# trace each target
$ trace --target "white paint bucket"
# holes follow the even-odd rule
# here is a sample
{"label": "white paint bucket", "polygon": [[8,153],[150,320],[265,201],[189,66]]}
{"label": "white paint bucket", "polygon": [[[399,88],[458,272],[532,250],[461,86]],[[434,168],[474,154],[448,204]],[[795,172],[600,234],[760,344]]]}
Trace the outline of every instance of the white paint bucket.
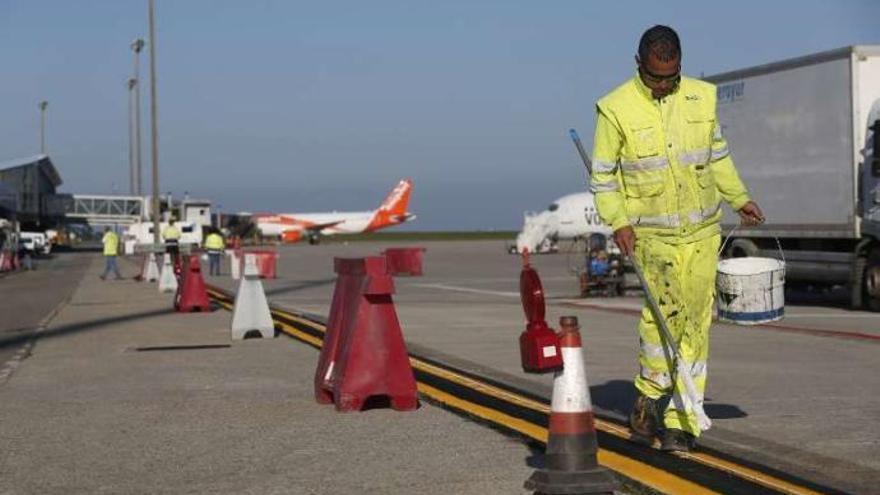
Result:
{"label": "white paint bucket", "polygon": [[752,325],[781,320],[784,315],[785,262],[773,258],[751,257],[725,259],[719,262],[716,283],[718,320],[743,325]]}

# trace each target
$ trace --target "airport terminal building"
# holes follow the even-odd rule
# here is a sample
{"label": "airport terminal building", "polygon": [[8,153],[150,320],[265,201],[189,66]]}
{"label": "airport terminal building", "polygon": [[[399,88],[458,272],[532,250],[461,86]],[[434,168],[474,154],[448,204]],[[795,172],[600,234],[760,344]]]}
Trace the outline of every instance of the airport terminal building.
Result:
{"label": "airport terminal building", "polygon": [[10,221],[17,221],[23,226],[44,226],[52,224],[61,219],[72,203],[72,195],[56,193],[57,189],[63,182],[49,155],[36,155],[0,163],[0,218],[5,218]]}

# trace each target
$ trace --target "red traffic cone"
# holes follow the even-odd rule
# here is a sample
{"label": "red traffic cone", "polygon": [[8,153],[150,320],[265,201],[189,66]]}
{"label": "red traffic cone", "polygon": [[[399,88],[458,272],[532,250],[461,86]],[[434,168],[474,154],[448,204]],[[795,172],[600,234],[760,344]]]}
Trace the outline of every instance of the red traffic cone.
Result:
{"label": "red traffic cone", "polygon": [[541,494],[612,494],[619,484],[606,468],[599,466],[597,459],[598,446],[577,318],[573,316],[560,317],[560,344],[565,368],[555,374],[549,425],[549,436],[545,457],[545,467],[535,471],[525,483],[525,488]]}
{"label": "red traffic cone", "polygon": [[175,309],[179,312],[183,312],[202,311],[206,312],[210,311],[210,304],[205,285],[200,269],[199,259],[198,255],[190,256],[188,265],[184,270],[182,276],[182,283],[178,285],[177,293],[175,295]]}

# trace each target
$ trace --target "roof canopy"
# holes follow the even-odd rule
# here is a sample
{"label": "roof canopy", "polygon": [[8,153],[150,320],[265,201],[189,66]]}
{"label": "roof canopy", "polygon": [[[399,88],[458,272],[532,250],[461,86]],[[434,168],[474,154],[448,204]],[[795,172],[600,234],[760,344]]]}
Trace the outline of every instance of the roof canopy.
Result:
{"label": "roof canopy", "polygon": [[29,166],[36,164],[40,170],[56,188],[62,184],[60,175],[48,155],[42,154],[28,157],[10,160],[4,162],[0,162],[0,170],[10,169]]}

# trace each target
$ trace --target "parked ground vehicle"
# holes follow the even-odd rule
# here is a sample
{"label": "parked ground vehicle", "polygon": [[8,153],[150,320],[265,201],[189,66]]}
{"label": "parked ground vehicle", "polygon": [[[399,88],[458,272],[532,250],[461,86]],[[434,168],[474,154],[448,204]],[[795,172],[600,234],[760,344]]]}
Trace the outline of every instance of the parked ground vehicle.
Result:
{"label": "parked ground vehicle", "polygon": [[602,295],[610,297],[623,295],[625,291],[624,263],[620,252],[604,234],[594,233],[588,238],[584,269],[578,275],[581,298],[593,295]]}
{"label": "parked ground vehicle", "polygon": [[23,231],[19,233],[20,242],[28,249],[32,251],[36,254],[49,255],[51,251],[52,246],[45,232],[29,232]]}
{"label": "parked ground vehicle", "polygon": [[[197,223],[189,221],[179,221],[174,224],[180,229],[181,235],[179,243],[182,248],[187,249],[200,246],[203,241],[203,235],[202,226]],[[143,222],[130,225],[125,231],[122,237],[123,243],[127,240],[135,240],[137,245],[152,245],[154,239],[152,222]],[[168,226],[168,222],[160,222],[160,234]]]}
{"label": "parked ground vehicle", "polygon": [[[777,257],[776,237],[784,248],[787,280],[848,286],[852,304],[880,310],[880,153],[877,135],[880,131],[880,45],[850,47],[711,76],[705,79],[718,86],[718,118],[740,174],[767,216],[766,226],[736,229],[725,253],[734,256],[759,255]],[[723,222],[728,232],[737,222],[736,217],[729,211]]]}

